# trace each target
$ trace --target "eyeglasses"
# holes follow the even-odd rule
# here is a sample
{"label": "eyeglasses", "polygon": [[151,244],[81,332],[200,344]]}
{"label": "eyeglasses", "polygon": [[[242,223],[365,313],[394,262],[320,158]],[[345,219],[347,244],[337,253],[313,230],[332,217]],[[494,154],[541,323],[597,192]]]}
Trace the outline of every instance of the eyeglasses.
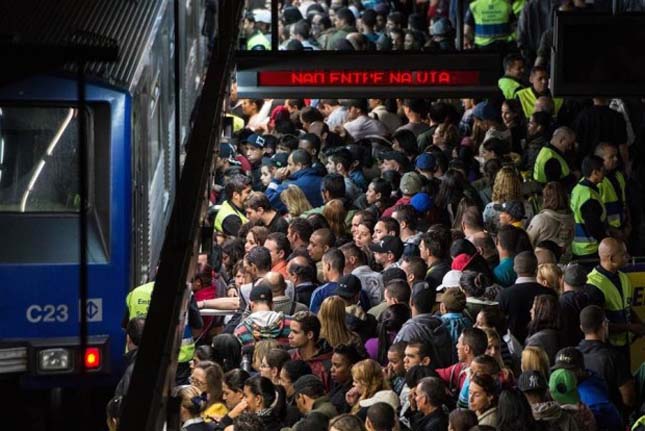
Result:
{"label": "eyeglasses", "polygon": [[189,383],[194,386],[205,386],[206,384],[206,382],[196,379],[191,376],[191,377],[188,378]]}

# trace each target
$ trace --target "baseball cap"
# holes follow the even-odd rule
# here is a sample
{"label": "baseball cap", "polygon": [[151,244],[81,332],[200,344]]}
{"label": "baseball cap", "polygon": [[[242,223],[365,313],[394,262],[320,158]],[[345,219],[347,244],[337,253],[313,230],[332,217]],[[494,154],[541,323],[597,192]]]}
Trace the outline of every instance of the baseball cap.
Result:
{"label": "baseball cap", "polygon": [[473,110],[473,116],[482,120],[486,120],[499,121],[500,119],[500,114],[498,109],[492,104],[487,101],[484,101],[477,104]]}
{"label": "baseball cap", "polygon": [[448,288],[456,287],[460,287],[460,280],[462,275],[462,271],[458,270],[449,270],[444,276],[440,285],[435,289],[438,291],[442,291]]}
{"label": "baseball cap", "polygon": [[243,143],[247,143],[259,148],[264,148],[266,143],[265,139],[261,136],[257,134],[253,133],[244,139]]}
{"label": "baseball cap", "polygon": [[549,390],[551,395],[554,400],[561,404],[577,404],[580,400],[577,389],[577,380],[575,375],[572,371],[565,369],[559,369],[552,372],[549,381]]}
{"label": "baseball cap", "polygon": [[415,166],[417,169],[424,170],[433,171],[436,167],[436,159],[434,155],[426,152],[421,154],[416,158],[415,162]]}
{"label": "baseball cap", "polygon": [[271,157],[271,161],[273,165],[277,168],[287,167],[288,159],[289,154],[287,153],[281,152],[275,154]]}
{"label": "baseball cap", "polygon": [[351,298],[361,291],[361,282],[359,278],[352,274],[348,274],[341,277],[338,282],[338,286],[335,291],[335,294],[341,297],[346,298]]}
{"label": "baseball cap", "polygon": [[441,301],[445,306],[448,311],[455,311],[459,312],[463,310],[466,306],[466,297],[459,287],[448,287],[444,292],[442,296]]}
{"label": "baseball cap", "polygon": [[581,287],[586,284],[588,271],[582,265],[578,264],[569,264],[566,268],[563,276],[564,282],[571,286],[576,287]]}
{"label": "baseball cap", "polygon": [[370,398],[359,401],[359,405],[362,407],[369,407],[376,403],[383,402],[390,405],[396,413],[400,405],[399,398],[394,391],[390,390],[382,390],[377,392]]}
{"label": "baseball cap", "polygon": [[235,156],[236,151],[234,146],[232,144],[228,143],[222,143],[224,144],[220,144],[219,151],[219,156],[223,159],[227,159]]}
{"label": "baseball cap", "polygon": [[451,269],[461,271],[465,270],[470,263],[473,259],[475,255],[470,255],[466,253],[460,253],[454,258],[451,264]]}
{"label": "baseball cap", "polygon": [[317,388],[318,390],[314,392],[323,393],[325,392],[324,386],[321,380],[316,376],[312,374],[307,374],[298,378],[293,384],[295,394],[298,394],[308,389],[313,388]]}
{"label": "baseball cap", "polygon": [[420,192],[423,185],[420,176],[415,172],[406,172],[402,177],[400,183],[400,189],[403,194],[408,195],[414,195]]}
{"label": "baseball cap", "polygon": [[430,28],[430,32],[431,36],[441,36],[449,34],[453,30],[450,21],[446,17],[442,17],[437,19],[431,24]]}
{"label": "baseball cap", "polygon": [[377,253],[385,253],[392,252],[398,260],[401,256],[403,252],[403,243],[399,237],[389,236],[385,236],[379,241],[375,243],[370,244],[369,247],[370,250]]}
{"label": "baseball cap", "polygon": [[508,201],[510,202],[505,202],[501,204],[495,204],[494,207],[495,210],[505,212],[509,214],[514,220],[521,220],[525,218],[524,206],[522,202],[518,201]]}
{"label": "baseball cap", "polygon": [[554,366],[550,369],[554,370],[561,369],[576,370],[585,368],[584,358],[582,353],[574,347],[565,347],[557,352]]}
{"label": "baseball cap", "polygon": [[417,213],[422,214],[432,209],[433,205],[433,201],[432,197],[428,194],[424,192],[417,193],[411,198],[410,203],[415,209]]}
{"label": "baseball cap", "polygon": [[521,373],[518,379],[517,385],[518,389],[523,392],[537,390],[547,390],[547,383],[542,373],[536,370],[532,370]]}
{"label": "baseball cap", "polygon": [[390,281],[399,279],[400,280],[406,280],[406,275],[404,271],[400,268],[391,266],[383,271],[382,273],[383,285],[387,285]]}
{"label": "baseball cap", "polygon": [[253,301],[269,301],[269,302],[273,300],[272,293],[271,289],[267,286],[261,283],[252,287],[250,294],[250,300]]}
{"label": "baseball cap", "polygon": [[409,161],[404,154],[398,151],[386,151],[382,153],[381,153],[379,157],[382,160],[393,160],[397,162],[401,165],[407,166],[409,162]]}

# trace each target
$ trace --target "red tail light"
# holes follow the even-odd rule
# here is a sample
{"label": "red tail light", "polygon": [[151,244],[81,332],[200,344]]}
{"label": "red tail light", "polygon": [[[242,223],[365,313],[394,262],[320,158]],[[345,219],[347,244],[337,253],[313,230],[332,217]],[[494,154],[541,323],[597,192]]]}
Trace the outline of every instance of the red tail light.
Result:
{"label": "red tail light", "polygon": [[85,349],[84,358],[85,369],[96,369],[100,368],[102,364],[102,360],[101,353],[100,349],[96,347],[89,347]]}

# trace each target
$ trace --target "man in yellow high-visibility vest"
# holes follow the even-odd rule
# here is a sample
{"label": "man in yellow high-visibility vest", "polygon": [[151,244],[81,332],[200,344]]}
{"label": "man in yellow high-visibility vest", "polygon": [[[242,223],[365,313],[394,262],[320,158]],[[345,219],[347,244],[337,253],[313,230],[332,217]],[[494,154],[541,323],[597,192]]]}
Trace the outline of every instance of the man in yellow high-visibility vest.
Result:
{"label": "man in yellow high-visibility vest", "polygon": [[601,197],[607,213],[607,219],[611,236],[626,240],[629,236],[631,232],[631,225],[627,203],[626,178],[622,171],[618,167],[618,147],[609,143],[601,142],[596,147],[594,154],[603,159],[604,163],[605,176],[602,182],[598,186]]}
{"label": "man in yellow high-visibility vest", "polygon": [[598,184],[604,179],[603,160],[596,156],[586,156],[582,163],[582,178],[573,189],[571,193],[570,205],[574,216],[575,226],[574,239],[571,246],[573,255],[578,259],[595,259],[600,241],[607,237],[606,212],[599,193]]}
{"label": "man in yellow high-visibility vest", "polygon": [[[530,87],[517,91],[515,96],[521,104],[524,114],[527,119],[536,111],[536,104],[539,97],[546,96],[551,97],[551,94],[548,88],[549,74],[546,68],[542,66],[534,66],[531,70],[529,78],[531,85]],[[553,98],[554,112],[551,113],[556,117],[562,105],[563,100],[559,98]]]}
{"label": "man in yellow high-visibility vest", "polygon": [[632,334],[645,335],[645,326],[632,307],[633,289],[629,277],[623,272],[619,270],[628,263],[628,256],[625,244],[621,241],[608,237],[601,241],[598,251],[601,263],[588,274],[586,290],[592,301],[603,308],[609,321],[609,343],[625,353],[625,357],[629,359],[629,350],[632,340]]}

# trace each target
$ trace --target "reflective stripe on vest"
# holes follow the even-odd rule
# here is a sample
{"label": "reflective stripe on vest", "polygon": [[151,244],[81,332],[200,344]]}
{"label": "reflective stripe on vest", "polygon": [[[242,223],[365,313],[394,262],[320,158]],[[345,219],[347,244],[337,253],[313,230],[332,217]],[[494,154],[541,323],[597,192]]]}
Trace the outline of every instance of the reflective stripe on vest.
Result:
{"label": "reflective stripe on vest", "polygon": [[230,215],[234,214],[241,218],[242,224],[248,223],[248,220],[243,213],[239,211],[230,204],[229,201],[225,201],[217,213],[214,223],[214,228],[219,232],[223,232],[222,225],[223,221]]}
{"label": "reflective stripe on vest", "polygon": [[260,32],[256,32],[252,37],[248,39],[246,47],[247,50],[271,50],[271,44],[265,35]]}
{"label": "reflective stripe on vest", "polygon": [[[531,87],[530,87],[517,91],[516,96],[519,100],[523,110],[524,114],[527,119],[535,112],[535,105],[537,98],[533,91]],[[554,115],[557,115],[563,103],[563,99],[559,98],[552,98],[554,105],[555,110]]]}
{"label": "reflective stripe on vest", "polygon": [[606,210],[608,225],[617,228],[623,227],[624,219],[624,211],[626,199],[626,195],[625,191],[626,183],[624,177],[621,172],[616,172],[615,176],[621,190],[616,190],[612,181],[606,176],[598,186],[601,198]]}
{"label": "reflective stripe on vest", "polygon": [[475,45],[481,46],[485,46],[499,40],[506,40],[511,32],[510,21],[512,10],[508,2],[504,0],[476,0],[470,4],[470,9],[475,23],[474,34],[474,39]]}
{"label": "reflective stripe on vest", "polygon": [[518,89],[521,89],[521,84],[515,80],[511,78],[504,76],[498,80],[498,86],[506,99],[513,99]]}
{"label": "reflective stripe on vest", "polygon": [[545,169],[546,163],[550,160],[554,158],[560,163],[561,171],[561,177],[557,179],[560,180],[569,175],[570,171],[569,167],[565,159],[558,153],[548,146],[543,146],[537,156],[533,171],[533,179],[539,183],[546,184],[547,180]]}
{"label": "reflective stripe on vest", "polygon": [[[152,292],[154,287],[154,282],[150,282],[137,287],[130,292],[126,298],[126,303],[128,310],[128,320],[137,317],[141,317],[146,318],[150,304]],[[178,362],[182,363],[190,361],[194,355],[195,345],[190,328],[186,320],[178,358]]]}
{"label": "reflective stripe on vest", "polygon": [[[618,271],[621,286],[616,286],[606,277],[595,269],[587,276],[587,283],[596,287],[603,294],[605,302],[604,309],[607,317],[610,322],[619,324],[628,323],[630,319],[632,296],[632,288],[628,276],[622,272]],[[615,346],[624,346],[630,344],[631,340],[629,330],[622,332],[609,334],[609,342]],[[621,289],[622,294],[618,289]]]}
{"label": "reflective stripe on vest", "polygon": [[589,199],[597,200],[602,209],[601,219],[604,223],[606,220],[606,212],[602,203],[599,193],[595,190],[588,186],[578,183],[571,192],[571,209],[574,215],[575,229],[574,238],[572,244],[572,251],[574,255],[583,256],[597,253],[599,243],[597,239],[587,232],[584,223],[584,219],[581,212],[581,208]]}

